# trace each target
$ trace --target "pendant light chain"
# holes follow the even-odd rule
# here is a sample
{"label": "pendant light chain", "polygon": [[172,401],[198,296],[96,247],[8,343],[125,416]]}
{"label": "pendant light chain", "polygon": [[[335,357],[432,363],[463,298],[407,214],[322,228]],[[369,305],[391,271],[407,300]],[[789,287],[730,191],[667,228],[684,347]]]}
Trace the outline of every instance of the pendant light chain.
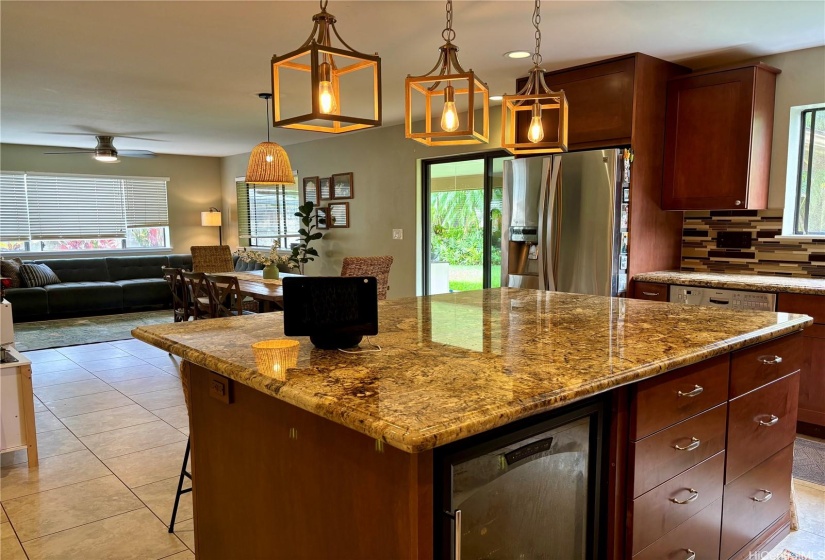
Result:
{"label": "pendant light chain", "polygon": [[535,51],[532,57],[535,66],[539,66],[543,60],[540,52],[541,42],[541,34],[540,25],[541,21],[540,0],[536,0],[533,15],[533,24],[535,28],[535,38],[536,42]]}
{"label": "pendant light chain", "polygon": [[270,102],[269,104],[269,99],[268,97],[264,97],[264,98],[266,105],[266,118],[267,138],[267,142],[271,142],[270,141],[269,110]]}
{"label": "pendant light chain", "polygon": [[442,38],[449,43],[455,39],[456,35],[452,27],[453,16],[452,9],[452,0],[447,0],[445,8],[446,8],[446,26],[442,33]]}

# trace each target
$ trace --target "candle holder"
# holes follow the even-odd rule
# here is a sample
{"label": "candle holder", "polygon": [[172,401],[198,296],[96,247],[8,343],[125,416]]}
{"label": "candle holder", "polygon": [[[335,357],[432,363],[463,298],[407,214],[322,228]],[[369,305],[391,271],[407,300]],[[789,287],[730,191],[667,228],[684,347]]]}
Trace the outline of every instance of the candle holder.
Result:
{"label": "candle holder", "polygon": [[299,342],[294,340],[282,339],[275,339],[253,343],[252,346],[259,372],[263,375],[269,376],[284,381],[286,380],[286,372],[288,368],[296,366],[298,358],[299,348]]}

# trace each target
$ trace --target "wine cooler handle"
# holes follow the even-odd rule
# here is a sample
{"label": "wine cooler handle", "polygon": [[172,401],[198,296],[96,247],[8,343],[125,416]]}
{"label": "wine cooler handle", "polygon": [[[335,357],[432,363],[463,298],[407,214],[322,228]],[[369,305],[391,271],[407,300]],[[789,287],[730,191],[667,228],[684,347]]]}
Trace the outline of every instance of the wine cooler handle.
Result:
{"label": "wine cooler handle", "polygon": [[462,531],[461,526],[462,513],[461,510],[455,510],[454,515],[455,522],[454,527],[454,540],[455,544],[454,559],[457,560],[461,560],[461,535]]}

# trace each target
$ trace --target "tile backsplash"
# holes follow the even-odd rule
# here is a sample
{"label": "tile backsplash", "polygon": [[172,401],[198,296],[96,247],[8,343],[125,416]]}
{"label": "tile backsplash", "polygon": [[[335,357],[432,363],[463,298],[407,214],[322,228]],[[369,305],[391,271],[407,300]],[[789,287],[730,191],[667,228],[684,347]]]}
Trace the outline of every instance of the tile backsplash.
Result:
{"label": "tile backsplash", "polygon": [[[781,235],[783,210],[779,209],[755,211],[685,211],[683,231],[681,271],[709,272],[825,278],[825,239],[813,240],[801,240],[775,239]],[[717,247],[717,234],[721,231],[750,232],[751,236],[751,248],[727,249]]]}

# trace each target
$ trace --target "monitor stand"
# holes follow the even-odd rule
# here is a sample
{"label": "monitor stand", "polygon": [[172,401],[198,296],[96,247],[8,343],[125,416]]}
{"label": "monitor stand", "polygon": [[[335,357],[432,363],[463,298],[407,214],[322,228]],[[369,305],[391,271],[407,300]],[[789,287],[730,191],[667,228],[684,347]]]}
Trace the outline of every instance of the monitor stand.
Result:
{"label": "monitor stand", "polygon": [[329,349],[350,348],[358,346],[363,339],[363,335],[351,334],[336,333],[332,334],[316,334],[310,335],[310,340],[316,348],[323,349]]}

